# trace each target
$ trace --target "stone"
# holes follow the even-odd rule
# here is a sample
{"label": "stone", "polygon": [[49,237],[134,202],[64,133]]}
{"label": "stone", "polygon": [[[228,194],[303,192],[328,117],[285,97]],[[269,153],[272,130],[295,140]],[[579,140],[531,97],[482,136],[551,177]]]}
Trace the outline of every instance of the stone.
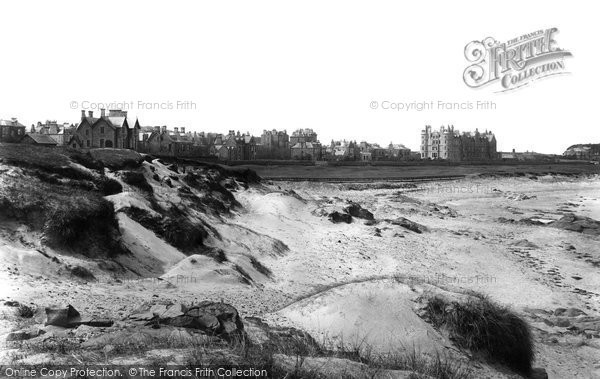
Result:
{"label": "stone", "polygon": [[[227,336],[242,332],[244,327],[237,311],[234,307],[228,304],[205,301],[188,309],[183,313],[183,308],[175,308],[172,313],[166,313],[170,317],[159,316],[159,322],[166,325],[196,329],[201,330],[209,334]],[[182,313],[177,316],[177,312]]]}
{"label": "stone", "polygon": [[334,223],[346,223],[348,224],[352,222],[352,216],[349,214],[343,213],[336,211],[335,211],[329,214],[329,220]]}
{"label": "stone", "polygon": [[363,208],[362,207],[362,206],[357,203],[351,202],[349,206],[345,208],[345,212],[349,214],[354,217],[363,219],[368,220],[374,220],[374,214],[369,211]]}
{"label": "stone", "polygon": [[46,316],[46,320],[45,325],[51,325],[65,327],[74,327],[80,325],[81,321],[81,317],[79,313],[75,308],[69,305],[64,308],[55,308],[47,307],[45,308]]}
{"label": "stone", "polygon": [[80,325],[86,325],[92,327],[109,327],[113,325],[113,320],[107,319],[97,319],[93,318],[91,319],[85,319],[81,320]]}
{"label": "stone", "polygon": [[568,327],[571,325],[570,321],[566,318],[562,317],[558,317],[554,322],[555,325],[559,327]]}
{"label": "stone", "polygon": [[47,333],[43,330],[38,328],[29,328],[31,329],[22,330],[9,333],[6,338],[6,341],[18,341],[29,340],[29,339],[37,337],[45,333]]}
{"label": "stone", "polygon": [[163,313],[159,315],[161,319],[167,319],[176,317],[181,316],[185,314],[185,306],[179,303],[177,303],[169,306]]}
{"label": "stone", "polygon": [[558,220],[547,224],[552,227],[576,232],[585,234],[596,235],[596,236],[600,235],[600,221],[595,220],[591,218],[583,216],[578,216],[572,213],[563,216]]}
{"label": "stone", "polygon": [[420,234],[428,231],[428,228],[423,225],[417,223],[403,217],[400,217],[394,220],[389,220],[389,222],[393,225],[397,225],[414,232]]}

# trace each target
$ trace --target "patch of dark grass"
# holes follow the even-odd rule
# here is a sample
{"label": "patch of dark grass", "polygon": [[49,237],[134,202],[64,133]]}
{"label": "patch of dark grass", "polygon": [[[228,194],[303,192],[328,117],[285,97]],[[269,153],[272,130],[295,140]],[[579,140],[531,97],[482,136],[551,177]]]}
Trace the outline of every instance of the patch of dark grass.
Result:
{"label": "patch of dark grass", "polygon": [[151,185],[147,182],[146,178],[142,172],[132,171],[121,171],[120,174],[124,182],[130,185],[138,188],[149,193],[153,193],[153,189]]}
{"label": "patch of dark grass", "polygon": [[116,228],[116,221],[114,217],[114,209],[112,203],[100,198],[88,197],[84,199],[74,199],[69,203],[62,207],[57,207],[49,210],[48,216],[44,225],[44,234],[51,240],[60,244],[70,244],[81,239],[86,232],[91,229],[101,228],[103,232],[107,232],[106,228],[109,226]]}
{"label": "patch of dark grass", "polygon": [[84,188],[79,186],[74,182],[67,181],[63,184],[53,184],[39,180],[24,170],[0,186],[0,214],[6,217],[27,224],[32,230],[44,232],[43,242],[54,247],[65,247],[89,256],[108,256],[125,252],[120,243],[120,235],[112,204],[104,199],[95,188]]}
{"label": "patch of dark grass", "polygon": [[34,172],[33,170],[33,175],[42,181],[47,183],[54,184],[59,184],[61,183],[60,178],[61,177],[56,174],[50,174],[44,171],[39,170],[35,170]]}
{"label": "patch of dark grass", "polygon": [[92,149],[89,153],[93,159],[101,163],[112,170],[134,169],[140,167],[144,159],[143,159],[142,155],[133,150],[128,149],[106,148],[99,149]]}
{"label": "patch of dark grass", "polygon": [[234,268],[241,276],[240,280],[242,283],[250,285],[252,282],[252,277],[240,266],[236,264],[235,263]]}
{"label": "patch of dark grass", "polygon": [[216,262],[221,263],[228,262],[228,259],[225,252],[221,249],[216,248],[212,248],[203,253],[203,254],[210,257],[216,261]]}
{"label": "patch of dark grass", "polygon": [[72,161],[76,162],[89,169],[99,171],[101,174],[104,170],[104,166],[101,162],[94,159],[89,152],[87,153],[83,153],[76,151],[69,151],[69,156]]}
{"label": "patch of dark grass", "polygon": [[426,309],[427,318],[438,328],[442,327],[447,329],[455,342],[458,346],[482,354],[486,359],[503,364],[520,373],[530,373],[534,357],[534,344],[529,325],[520,317],[508,308],[494,303],[482,294],[462,303],[448,301],[439,297],[429,299]]}
{"label": "patch of dark grass", "polygon": [[116,179],[108,178],[103,176],[98,182],[98,187],[104,196],[114,195],[122,192],[123,188],[121,184]]}
{"label": "patch of dark grass", "polygon": [[272,273],[272,272],[269,268],[265,266],[253,256],[249,256],[250,262],[255,269],[262,274],[268,277],[271,277]]}
{"label": "patch of dark grass", "polygon": [[71,267],[70,271],[72,275],[85,280],[91,281],[96,280],[95,276],[93,275],[91,271],[90,271],[84,267],[80,266],[76,266],[72,268]]}
{"label": "patch of dark grass", "polygon": [[35,315],[35,310],[31,307],[27,305],[23,304],[19,304],[17,311],[18,316],[19,316],[23,318],[31,318]]}
{"label": "patch of dark grass", "polygon": [[204,239],[208,237],[208,232],[200,225],[192,222],[184,212],[174,207],[169,210],[164,216],[160,215],[154,216],[144,210],[134,207],[129,207],[124,210],[127,215],[135,221],[139,223],[147,229],[151,230],[168,243],[186,253],[193,253],[197,252],[201,253],[201,249],[203,245]]}
{"label": "patch of dark grass", "polygon": [[217,177],[209,175],[202,175],[196,172],[188,172],[182,179],[184,183],[197,190],[206,194],[206,196],[199,198],[191,193],[187,187],[180,187],[180,193],[187,198],[194,204],[196,204],[205,210],[207,209],[213,212],[220,214],[229,213],[230,209],[241,206],[232,193],[221,184],[217,172]]}

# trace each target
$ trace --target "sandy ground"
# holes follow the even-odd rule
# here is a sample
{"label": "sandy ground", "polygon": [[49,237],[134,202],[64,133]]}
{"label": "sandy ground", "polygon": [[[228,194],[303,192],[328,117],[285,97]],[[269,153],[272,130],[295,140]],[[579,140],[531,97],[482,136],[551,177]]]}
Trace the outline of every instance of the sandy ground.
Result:
{"label": "sandy ground", "polygon": [[[97,270],[96,263],[76,257],[60,256],[61,264],[52,262],[37,251],[39,237],[22,226],[4,223],[0,235],[0,298],[41,305],[70,303],[85,314],[122,318],[143,303],[158,299],[188,302],[205,299],[222,300],[234,304],[243,316],[260,316],[272,323],[299,327],[330,341],[366,341],[382,351],[402,343],[407,334],[425,350],[446,346],[448,342],[417,319],[392,305],[410,301],[416,296],[406,284],[390,282],[387,278],[402,277],[409,283],[427,283],[439,287],[483,292],[499,303],[510,305],[534,324],[538,353],[535,366],[544,367],[552,378],[575,377],[579,378],[600,377],[600,338],[585,339],[568,332],[566,328],[550,327],[537,319],[536,314],[572,307],[582,310],[589,317],[600,317],[600,237],[545,227],[499,222],[498,218],[517,219],[535,217],[541,220],[555,220],[568,211],[600,220],[600,182],[599,178],[577,179],[548,177],[537,178],[469,179],[447,182],[419,184],[417,188],[398,188],[351,190],[346,185],[301,182],[268,184],[234,193],[244,208],[230,218],[213,224],[224,238],[210,242],[228,253],[231,262],[222,266],[201,256],[184,257],[124,216],[119,218],[130,242],[138,246],[140,259],[160,266],[163,280],[154,279],[117,281],[109,275],[98,273],[98,282],[88,284],[67,275],[61,268],[64,263],[79,264]],[[356,218],[352,224],[333,224],[326,216],[327,212],[343,207],[349,199],[373,212],[378,220],[405,217],[428,227],[430,232],[418,234],[383,221],[371,226]],[[230,272],[233,262],[243,267],[254,280],[250,285],[239,282]],[[248,263],[248,256],[254,256],[272,272],[271,278],[258,274]],[[288,249],[273,249],[280,240]],[[0,328],[11,329],[5,322]],[[48,248],[46,254],[57,255]]]}

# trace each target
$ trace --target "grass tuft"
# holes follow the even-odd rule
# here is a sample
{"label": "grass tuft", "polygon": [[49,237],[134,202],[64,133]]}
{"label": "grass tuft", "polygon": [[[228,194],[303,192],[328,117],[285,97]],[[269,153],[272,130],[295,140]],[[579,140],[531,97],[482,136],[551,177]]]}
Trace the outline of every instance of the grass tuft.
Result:
{"label": "grass tuft", "polygon": [[271,277],[272,273],[272,272],[269,268],[265,266],[253,256],[249,256],[250,262],[255,269],[262,274],[268,277]]}
{"label": "grass tuft", "polygon": [[434,297],[429,300],[425,310],[428,318],[436,327],[444,327],[449,331],[451,336],[459,347],[483,354],[485,358],[505,365],[521,373],[526,373],[530,372],[534,358],[534,344],[529,325],[523,319],[506,307],[496,304],[484,296],[479,295],[463,303],[448,301],[439,297]]}
{"label": "grass tuft", "polygon": [[23,318],[31,318],[33,317],[35,312],[33,308],[24,304],[20,304],[18,307],[17,312],[18,315]]}

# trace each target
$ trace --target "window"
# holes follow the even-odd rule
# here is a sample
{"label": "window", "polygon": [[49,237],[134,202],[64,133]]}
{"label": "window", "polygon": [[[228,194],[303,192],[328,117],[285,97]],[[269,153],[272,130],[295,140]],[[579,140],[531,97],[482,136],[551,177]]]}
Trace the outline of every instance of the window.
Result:
{"label": "window", "polygon": [[89,147],[90,147],[90,140],[86,140],[86,146]]}
{"label": "window", "polygon": [[104,134],[105,130],[105,128],[103,127],[100,128],[100,133],[103,134]]}
{"label": "window", "polygon": [[89,129],[86,129],[85,134],[87,136],[89,136]]}

